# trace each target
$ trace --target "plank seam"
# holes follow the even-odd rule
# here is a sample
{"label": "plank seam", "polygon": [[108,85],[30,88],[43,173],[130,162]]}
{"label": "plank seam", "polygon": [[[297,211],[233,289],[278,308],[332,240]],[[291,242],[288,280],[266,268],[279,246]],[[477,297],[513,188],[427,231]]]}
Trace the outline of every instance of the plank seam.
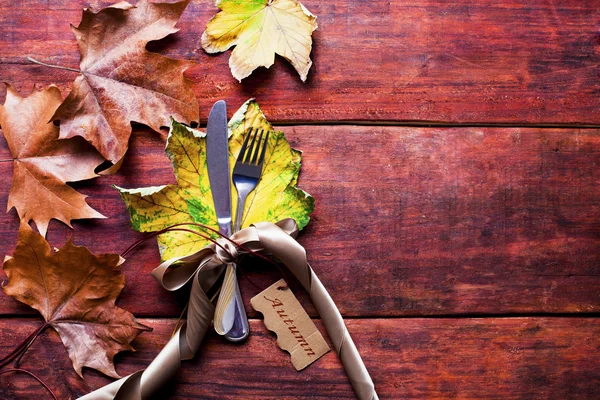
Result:
{"label": "plank seam", "polygon": [[[391,319],[507,319],[530,318],[578,318],[591,319],[600,318],[600,312],[594,312],[592,313],[516,313],[494,314],[479,314],[475,313],[455,314],[427,315],[393,316],[343,316],[344,320],[382,319],[380,320]],[[4,314],[0,316],[0,320],[5,319],[32,319],[41,320],[40,316],[28,314]],[[135,317],[139,319],[154,319],[173,320],[178,319],[178,316],[160,316],[145,314],[136,314]],[[247,318],[251,321],[262,321],[262,318]],[[311,317],[312,320],[321,320],[317,317]]]}

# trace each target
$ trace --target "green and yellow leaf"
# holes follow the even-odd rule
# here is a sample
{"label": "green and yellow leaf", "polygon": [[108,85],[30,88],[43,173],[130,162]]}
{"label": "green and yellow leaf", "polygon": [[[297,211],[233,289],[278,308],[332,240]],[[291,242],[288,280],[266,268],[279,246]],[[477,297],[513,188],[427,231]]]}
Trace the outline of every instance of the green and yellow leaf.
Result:
{"label": "green and yellow leaf", "polygon": [[201,40],[203,48],[209,53],[222,52],[236,45],[229,60],[230,68],[234,77],[240,81],[251,74],[255,69],[261,66],[268,68],[273,64],[276,53],[288,60],[294,67],[300,75],[301,79],[305,81],[311,65],[310,54],[312,47],[312,32],[317,28],[316,17],[305,8],[302,4],[295,0],[217,0],[216,5],[222,10],[209,21]]}
{"label": "green and yellow leaf", "polygon": [[[185,222],[198,222],[218,229],[208,175],[206,160],[206,146],[205,133],[187,127],[173,120],[167,142],[166,152],[171,160],[178,184],[137,189],[128,189],[118,188],[130,214],[133,228],[142,232],[157,231],[175,224]],[[270,136],[261,179],[257,187],[247,198],[241,228],[249,227],[252,223],[263,221],[276,222],[284,218],[294,218],[302,229],[309,222],[309,214],[314,210],[314,199],[307,193],[295,187],[300,172],[301,152],[291,148],[283,132],[275,131]],[[251,128],[274,130],[255,101],[251,99],[246,102],[233,116],[229,124],[229,151],[230,171],[231,173],[245,136]],[[159,249],[163,260],[192,253],[204,247],[209,241],[192,233],[172,231],[158,236]],[[232,210],[236,209],[237,195],[232,187]]]}

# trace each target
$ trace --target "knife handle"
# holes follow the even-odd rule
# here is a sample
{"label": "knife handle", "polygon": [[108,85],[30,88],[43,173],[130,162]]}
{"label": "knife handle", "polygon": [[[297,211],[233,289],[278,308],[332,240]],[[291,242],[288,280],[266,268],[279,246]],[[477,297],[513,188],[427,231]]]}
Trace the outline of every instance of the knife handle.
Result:
{"label": "knife handle", "polygon": [[235,279],[235,289],[233,297],[231,301],[235,302],[235,311],[233,323],[232,327],[229,332],[224,335],[227,340],[234,342],[238,342],[242,341],[248,337],[250,330],[249,325],[237,279]]}

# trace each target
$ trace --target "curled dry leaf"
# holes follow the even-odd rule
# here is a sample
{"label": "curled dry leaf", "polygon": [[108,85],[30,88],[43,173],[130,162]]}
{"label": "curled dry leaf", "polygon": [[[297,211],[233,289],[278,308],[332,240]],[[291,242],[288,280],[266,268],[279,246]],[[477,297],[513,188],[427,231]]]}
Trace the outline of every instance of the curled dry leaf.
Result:
{"label": "curled dry leaf", "polygon": [[[177,223],[188,222],[196,222],[208,225],[218,230],[218,226],[211,193],[206,161],[206,146],[205,133],[188,128],[183,125],[173,121],[169,135],[166,151],[172,162],[178,185],[171,185],[138,189],[126,189],[118,188],[131,216],[132,225],[136,230],[146,232],[159,230]],[[276,222],[284,218],[294,218],[302,229],[308,222],[310,213],[314,210],[314,198],[296,187],[300,170],[301,152],[290,147],[283,132],[277,131],[270,135],[261,179],[256,189],[250,193],[245,204],[242,228],[248,227],[253,223],[263,221]],[[244,139],[251,127],[269,130],[273,129],[254,100],[249,100],[236,112],[229,123],[230,134],[229,143],[229,160],[231,173]],[[207,240],[188,232],[173,231],[162,234],[158,237],[159,249],[163,260],[178,256],[191,254],[208,244]],[[237,197],[232,189],[232,210],[236,209]]]}
{"label": "curled dry leaf", "polygon": [[55,86],[34,92],[24,99],[8,84],[5,103],[0,109],[0,123],[14,161],[14,169],[13,180],[8,199],[8,211],[14,206],[22,222],[34,221],[42,235],[45,236],[50,219],[57,219],[69,225],[72,219],[91,218],[105,218],[100,214],[85,203],[86,196],[79,193],[65,183],[89,179],[95,177],[94,169],[103,162],[102,156],[91,146],[82,139],[57,140],[59,136],[59,128],[49,120],[62,101],[60,90]]}
{"label": "curled dry leaf", "polygon": [[204,50],[210,53],[223,52],[231,47],[236,46],[231,55],[229,63],[233,76],[240,81],[251,74],[255,69],[261,66],[268,68],[273,65],[276,53],[288,60],[295,68],[304,82],[311,66],[310,54],[312,47],[312,32],[317,28],[316,17],[299,2],[295,0],[217,0],[216,5],[222,10],[209,21],[201,40]]}
{"label": "curled dry leaf", "polygon": [[124,261],[118,254],[93,254],[86,247],[73,245],[70,240],[54,254],[44,238],[30,229],[28,225],[22,224],[19,233],[19,239],[14,254],[4,261],[3,268],[9,279],[4,289],[5,293],[39,311],[47,323],[57,331],[71,358],[75,371],[81,376],[83,367],[94,368],[111,377],[118,377],[113,362],[114,355],[125,350],[133,350],[130,342],[143,331],[152,330],[136,321],[131,313],[116,306],[115,301],[125,284],[125,277],[121,274],[119,265]]}
{"label": "curled dry leaf", "polygon": [[80,68],[82,73],[76,78],[71,92],[52,118],[61,120],[61,138],[81,136],[94,145],[105,158],[116,164],[120,161],[126,152],[131,131],[131,122],[143,123],[157,131],[163,126],[169,126],[169,115],[187,123],[198,121],[198,104],[191,87],[192,82],[183,77],[183,72],[192,64],[187,61],[173,59],[154,53],[148,52],[145,48],[149,41],[161,39],[179,30],[174,27],[190,0],[168,3],[156,3],[142,0],[135,6],[123,1],[95,13],[85,8],[80,25],[72,28],[77,40],[81,55]]}

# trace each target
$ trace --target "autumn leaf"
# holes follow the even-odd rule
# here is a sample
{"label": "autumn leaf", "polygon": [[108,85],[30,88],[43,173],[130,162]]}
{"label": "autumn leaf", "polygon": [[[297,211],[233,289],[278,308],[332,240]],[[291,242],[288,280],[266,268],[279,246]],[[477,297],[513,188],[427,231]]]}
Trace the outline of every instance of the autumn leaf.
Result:
{"label": "autumn leaf", "polygon": [[[128,189],[118,188],[130,214],[132,225],[136,230],[144,232],[156,231],[178,223],[191,221],[208,225],[218,229],[207,170],[205,133],[192,129],[173,121],[169,135],[166,151],[171,160],[178,184],[138,189]],[[308,222],[310,214],[314,208],[314,199],[304,191],[296,188],[300,168],[301,152],[290,147],[283,132],[277,131],[270,136],[261,179],[257,187],[248,197],[245,206],[242,228],[256,222],[265,221],[275,222],[285,218],[294,218],[302,229]],[[229,143],[229,160],[231,173],[245,136],[251,127],[273,130],[254,100],[249,100],[236,112],[229,123],[230,134]],[[206,240],[190,233],[173,231],[162,234],[158,237],[159,249],[163,260],[192,253],[208,244]],[[232,189],[232,209],[236,210],[237,194]]]}
{"label": "autumn leaf", "polygon": [[288,60],[295,68],[304,82],[312,63],[310,56],[312,45],[312,32],[317,28],[316,17],[305,8],[302,4],[295,0],[216,0],[216,5],[222,10],[209,21],[201,39],[202,47],[209,53],[223,52],[231,47],[235,46],[229,61],[230,68],[234,77],[240,81],[251,74],[258,67],[263,66],[267,68],[274,64],[275,52]]}
{"label": "autumn leaf", "polygon": [[119,377],[114,367],[113,360],[115,354],[125,350],[134,350],[129,343],[140,333],[151,329],[137,322],[133,315],[127,311],[115,306],[115,301],[125,284],[125,277],[121,274],[119,265],[124,261],[118,254],[107,254],[95,255],[83,246],[74,246],[70,240],[54,254],[45,239],[23,223],[19,232],[19,239],[13,257],[9,257],[4,261],[3,268],[8,277],[8,283],[4,288],[5,293],[39,311],[47,323],[57,331],[71,358],[75,371],[82,377],[82,367],[94,368],[111,377]]}
{"label": "autumn leaf", "polygon": [[135,6],[123,1],[95,13],[85,8],[80,26],[72,28],[77,40],[81,54],[80,69],[81,74],[76,78],[71,92],[52,118],[61,120],[61,138],[81,136],[87,140],[107,159],[117,164],[126,152],[131,131],[131,121],[145,124],[158,132],[161,126],[169,126],[169,115],[187,123],[198,120],[198,104],[191,87],[191,82],[183,77],[183,72],[192,64],[187,61],[173,59],[147,51],[145,47],[149,41],[160,39],[179,30],[174,27],[190,0],[168,3],[155,3],[142,0]]}
{"label": "autumn leaf", "polygon": [[7,211],[15,207],[21,220],[26,223],[33,219],[41,234],[45,237],[49,222],[52,218],[60,220],[69,226],[72,219],[105,217],[90,207],[85,201],[86,196],[79,193],[65,183],[89,179],[95,177],[94,169],[103,162],[102,156],[91,146],[80,138],[57,140],[59,136],[59,128],[49,121],[62,100],[60,90],[54,85],[40,91],[34,90],[27,98],[23,98],[8,84],[5,103],[0,108],[0,124],[12,155],[14,168],[13,180],[9,195]]}

